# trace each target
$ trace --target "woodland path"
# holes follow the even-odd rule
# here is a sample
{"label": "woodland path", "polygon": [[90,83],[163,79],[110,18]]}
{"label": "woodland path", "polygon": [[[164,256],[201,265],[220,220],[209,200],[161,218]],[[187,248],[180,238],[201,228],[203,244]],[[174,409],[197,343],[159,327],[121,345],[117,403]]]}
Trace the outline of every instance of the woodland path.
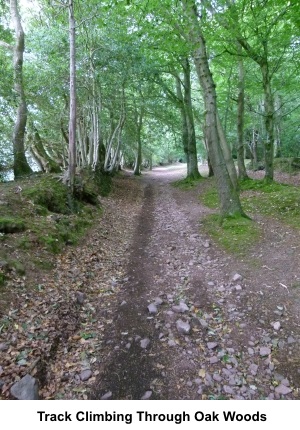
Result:
{"label": "woodland path", "polygon": [[[299,235],[274,222],[268,225],[261,220],[264,238],[257,248],[252,250],[246,262],[227,255],[216,247],[201,230],[201,218],[210,211],[199,203],[198,194],[201,188],[184,191],[172,186],[172,182],[185,175],[182,167],[172,168],[157,168],[153,172],[144,174],[140,182],[144,189],[143,201],[136,225],[125,277],[119,297],[119,307],[114,310],[115,319],[104,349],[109,348],[99,368],[100,372],[94,385],[92,398],[135,399],[145,398],[158,399],[216,399],[220,398],[259,399],[299,398],[300,378],[300,361],[299,288],[288,288],[299,281]],[[151,310],[147,308],[152,302],[156,305]]]}
{"label": "woodland path", "polygon": [[[9,326],[8,331],[1,333],[0,342],[9,342],[8,350],[1,351],[0,376],[3,398],[9,398],[9,390],[17,377],[29,373],[40,381],[40,398],[50,399],[300,399],[300,275],[299,271],[300,233],[274,220],[261,217],[256,219],[261,228],[261,239],[245,258],[229,255],[209,239],[202,228],[201,220],[212,211],[200,203],[199,195],[205,188],[205,179],[189,190],[176,189],[171,183],[185,176],[185,166],[179,165],[166,168],[157,168],[137,178],[126,172],[115,178],[112,195],[102,199],[103,215],[77,247],[68,247],[56,260],[54,270],[42,274],[34,273],[31,290],[29,273],[26,290],[18,289],[19,303],[9,311],[17,323]],[[24,364],[23,351],[27,351]]]}

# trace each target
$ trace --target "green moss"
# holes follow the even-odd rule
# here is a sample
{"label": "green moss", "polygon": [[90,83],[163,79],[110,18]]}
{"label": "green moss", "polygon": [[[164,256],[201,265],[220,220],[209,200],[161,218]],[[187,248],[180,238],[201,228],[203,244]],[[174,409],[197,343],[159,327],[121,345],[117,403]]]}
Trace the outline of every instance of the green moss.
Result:
{"label": "green moss", "polygon": [[240,182],[240,190],[243,191],[250,191],[248,190],[259,191],[265,193],[269,193],[285,191],[288,186],[289,185],[282,184],[275,182],[274,181],[270,182],[263,180],[256,180],[248,178]]}
{"label": "green moss", "polygon": [[26,229],[24,220],[16,218],[10,217],[3,217],[1,218],[0,219],[0,232],[5,234],[22,232]]}
{"label": "green moss", "polygon": [[223,248],[232,253],[240,255],[245,255],[249,253],[249,248],[256,244],[260,237],[260,230],[257,224],[252,220],[242,217],[227,217],[222,219],[222,221],[218,215],[209,215],[204,219],[203,224],[204,230]]}
{"label": "green moss", "polygon": [[219,205],[219,200],[217,191],[211,182],[211,187],[208,188],[200,197],[201,202],[206,206],[213,209],[217,209]]}
{"label": "green moss", "polygon": [[[23,195],[31,200],[37,207],[37,211],[41,213],[41,207],[51,212],[65,214],[69,214],[71,211],[68,195],[68,189],[61,181],[48,175],[43,177],[36,181],[29,187],[23,191]],[[46,212],[43,212],[42,215],[46,214]]]}
{"label": "green moss", "polygon": [[21,261],[17,260],[11,260],[7,263],[9,263],[9,268],[15,270],[16,273],[20,275],[24,275],[26,272],[25,267]]}
{"label": "green moss", "polygon": [[199,176],[199,178],[193,178],[187,177],[183,179],[173,182],[172,186],[185,190],[193,188],[202,180],[203,180],[203,177]]}
{"label": "green moss", "polygon": [[271,216],[293,227],[300,228],[300,188],[291,186],[279,184],[271,184],[268,192],[263,189],[255,190],[250,196],[248,192],[242,195],[242,202],[243,206],[247,212],[254,214],[258,213],[267,216]]}
{"label": "green moss", "polygon": [[6,279],[6,275],[2,272],[0,272],[0,287],[4,285]]}

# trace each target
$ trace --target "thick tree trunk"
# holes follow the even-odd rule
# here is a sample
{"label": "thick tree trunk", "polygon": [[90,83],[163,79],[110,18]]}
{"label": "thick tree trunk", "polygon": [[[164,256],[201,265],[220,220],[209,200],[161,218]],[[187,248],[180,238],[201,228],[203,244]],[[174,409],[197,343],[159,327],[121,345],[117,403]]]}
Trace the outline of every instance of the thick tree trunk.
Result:
{"label": "thick tree trunk", "polygon": [[227,141],[222,124],[221,123],[218,112],[217,113],[217,127],[219,138],[220,144],[223,154],[228,172],[233,185],[235,189],[238,189],[238,183],[237,174],[230,147]]}
{"label": "thick tree trunk", "polygon": [[14,86],[15,94],[17,98],[18,104],[16,119],[13,132],[13,144],[14,164],[13,169],[15,178],[32,173],[32,171],[27,161],[25,154],[25,148],[24,143],[27,119],[27,107],[23,82],[23,56],[25,48],[25,37],[21,22],[21,18],[19,13],[17,0],[11,0],[10,2],[11,20],[14,28],[16,41],[13,49]]}
{"label": "thick tree trunk", "polygon": [[[244,180],[248,177],[246,169],[244,160],[245,156],[244,143],[244,117],[245,95],[245,72],[244,68],[243,59],[239,57],[239,69],[238,92],[237,117],[237,152],[238,172],[238,176],[240,180]],[[241,51],[241,48],[238,49]]]}
{"label": "thick tree trunk", "polygon": [[197,8],[194,0],[182,0],[183,6],[191,25],[191,30],[189,36],[191,41],[196,48],[193,53],[195,65],[198,77],[202,90],[205,107],[205,125],[206,129],[205,134],[207,141],[209,156],[212,165],[216,180],[220,204],[220,212],[222,217],[240,215],[244,215],[240,202],[238,194],[230,178],[220,144],[219,135],[217,125],[217,107],[215,86],[209,66],[205,41],[201,28],[198,22]]}
{"label": "thick tree trunk", "polygon": [[70,106],[69,129],[69,151],[68,155],[69,155],[68,177],[70,189],[72,194],[74,191],[74,186],[76,166],[76,121],[77,117],[76,112],[76,35],[75,28],[74,5],[73,0],[69,0],[69,32],[70,54]]}

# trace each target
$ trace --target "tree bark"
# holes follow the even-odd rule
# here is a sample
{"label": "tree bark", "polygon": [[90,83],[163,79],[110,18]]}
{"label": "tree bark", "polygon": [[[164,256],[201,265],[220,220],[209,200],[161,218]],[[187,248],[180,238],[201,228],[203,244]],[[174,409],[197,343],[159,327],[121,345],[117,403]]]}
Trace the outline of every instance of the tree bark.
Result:
{"label": "tree bark", "polygon": [[134,175],[140,175],[141,173],[142,153],[142,142],[141,135],[143,123],[143,109],[142,106],[139,115],[138,113],[137,124],[137,153],[135,166],[134,171]]}
{"label": "tree bark", "polygon": [[70,58],[70,106],[69,129],[69,137],[68,135],[69,144],[68,161],[69,159],[68,173],[68,177],[70,189],[73,195],[74,190],[74,186],[76,166],[76,121],[77,117],[76,108],[76,32],[75,25],[74,8],[74,4],[73,0],[69,0],[69,36]]}
{"label": "tree bark", "polygon": [[267,133],[265,144],[264,142],[265,158],[265,179],[268,181],[272,181],[274,177],[274,109],[274,100],[271,88],[271,81],[267,59],[261,63],[261,70],[263,79],[264,99],[264,111],[265,119],[266,135]]}
{"label": "tree bark", "polygon": [[220,144],[219,135],[217,125],[217,107],[215,86],[209,66],[205,40],[200,26],[198,20],[197,8],[194,0],[182,0],[183,6],[191,25],[191,29],[189,35],[189,39],[195,47],[193,54],[194,61],[198,77],[202,90],[205,108],[205,135],[207,139],[207,143],[210,161],[211,161],[216,180],[220,204],[220,213],[222,217],[240,215],[244,216],[238,194],[230,178]]}
{"label": "tree bark", "polygon": [[11,20],[14,28],[16,41],[13,50],[14,85],[14,89],[18,105],[13,133],[13,146],[14,162],[13,169],[15,178],[32,173],[32,170],[27,161],[25,154],[25,148],[24,144],[27,118],[27,106],[23,82],[23,58],[25,47],[25,37],[18,8],[18,4],[17,0],[11,0],[10,2]]}
{"label": "tree bark", "polygon": [[31,151],[34,156],[38,161],[44,172],[51,173],[58,173],[62,170],[58,163],[50,157],[47,153],[45,149],[40,135],[38,131],[34,125],[32,125],[33,135],[33,142],[32,142],[30,147]]}
{"label": "tree bark", "polygon": [[[238,93],[237,116],[237,152],[238,172],[238,176],[240,180],[244,180],[244,179],[248,178],[244,160],[245,156],[244,143],[244,125],[245,91],[245,73],[243,59],[239,56],[238,66],[239,70],[238,75],[239,76],[238,81]],[[241,51],[241,48],[238,49]]]}
{"label": "tree bark", "polygon": [[188,159],[189,161],[188,178],[197,179],[201,177],[200,173],[198,169],[198,164],[196,142],[195,128],[193,110],[191,92],[191,88],[190,65],[189,61],[186,57],[182,65],[184,74],[184,107],[186,119],[187,132],[188,140]]}

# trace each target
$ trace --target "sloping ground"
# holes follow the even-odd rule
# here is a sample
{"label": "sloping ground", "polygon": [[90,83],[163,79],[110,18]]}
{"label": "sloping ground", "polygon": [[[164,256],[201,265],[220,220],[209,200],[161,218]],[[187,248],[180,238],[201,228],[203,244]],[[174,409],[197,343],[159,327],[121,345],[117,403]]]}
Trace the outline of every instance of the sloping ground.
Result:
{"label": "sloping ground", "polygon": [[263,237],[245,258],[228,255],[217,247],[203,231],[200,220],[212,211],[200,204],[199,195],[205,187],[205,182],[192,189],[183,191],[170,184],[184,175],[184,170],[179,167],[172,169],[157,169],[137,179],[126,175],[116,180],[113,194],[103,200],[104,215],[80,247],[72,248],[57,258],[54,270],[43,277],[35,291],[20,288],[18,307],[10,310],[7,325],[1,329],[0,376],[3,398],[8,398],[11,385],[27,372],[39,379],[41,398],[88,399],[232,399],[299,399],[300,375],[299,351],[300,345],[299,310],[299,233],[274,220],[257,217]]}

